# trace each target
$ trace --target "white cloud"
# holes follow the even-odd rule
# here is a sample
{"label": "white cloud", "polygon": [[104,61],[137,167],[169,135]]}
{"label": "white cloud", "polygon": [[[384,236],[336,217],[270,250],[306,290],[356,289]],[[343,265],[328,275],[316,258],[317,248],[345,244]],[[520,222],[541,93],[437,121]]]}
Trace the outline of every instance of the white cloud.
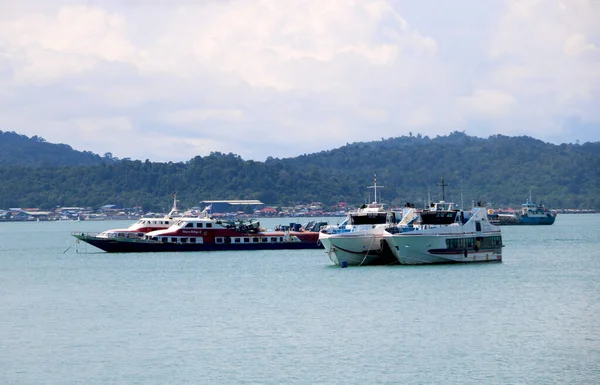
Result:
{"label": "white cloud", "polygon": [[166,122],[172,124],[185,124],[202,122],[208,120],[228,120],[232,121],[241,120],[243,117],[243,111],[232,109],[187,109],[185,110],[179,110],[167,113],[163,120]]}
{"label": "white cloud", "polygon": [[498,90],[475,90],[473,94],[469,96],[460,98],[458,102],[460,111],[461,110],[468,116],[470,115],[477,118],[493,118],[505,116],[509,113],[515,104],[515,98],[511,95],[505,92]]}
{"label": "white cloud", "polygon": [[574,56],[587,53],[592,53],[597,50],[597,46],[588,42],[586,36],[581,33],[576,33],[567,37],[564,50],[566,54],[570,56]]}
{"label": "white cloud", "polygon": [[232,0],[130,2],[109,0],[79,1],[22,1],[15,4],[0,0],[0,41],[0,129],[38,136],[99,153],[111,152],[120,157],[160,160],[182,160],[216,151],[237,153],[247,159],[293,156],[341,146],[347,142],[375,140],[417,131],[428,136],[459,130],[478,135],[500,133],[526,134],[553,141],[569,141],[575,135],[582,140],[598,140],[600,113],[596,106],[600,97],[600,33],[593,16],[600,13],[600,3],[591,0],[555,1],[494,1],[487,7],[474,0],[456,0],[450,7],[431,0],[416,3],[403,0]]}
{"label": "white cloud", "polygon": [[5,51],[16,63],[15,69],[17,81],[37,83],[54,80],[91,70],[97,66],[99,60],[129,62],[135,59],[139,54],[136,50],[124,37],[125,22],[121,16],[101,9],[82,6],[61,8],[57,15],[51,16],[37,13],[26,15],[12,21],[0,22],[0,42],[9,48]]}
{"label": "white cloud", "polygon": [[575,135],[591,140],[598,140],[598,135],[589,129],[579,133],[572,132],[581,128],[569,124],[575,116],[590,127],[600,126],[600,110],[590,107],[600,99],[600,52],[596,49],[600,38],[600,30],[597,26],[597,16],[600,12],[600,2],[589,0],[577,0],[565,2],[551,0],[545,1],[525,1],[509,0],[506,12],[499,20],[491,42],[488,56],[490,65],[489,76],[481,81],[477,88],[500,89],[514,96],[517,102],[512,104],[511,113],[500,124],[520,127],[521,133],[553,141],[568,141]]}
{"label": "white cloud", "polygon": [[413,111],[409,116],[407,123],[412,127],[418,128],[429,125],[435,122],[435,118],[429,108],[425,107],[420,107]]}
{"label": "white cloud", "polygon": [[[112,117],[95,119],[74,119],[73,123],[76,128],[78,133],[86,137],[91,141],[100,136],[105,136],[109,137],[115,135],[121,135],[128,131],[129,132],[134,131],[130,120],[124,116],[120,116],[116,117]],[[57,126],[61,123],[57,122]]]}

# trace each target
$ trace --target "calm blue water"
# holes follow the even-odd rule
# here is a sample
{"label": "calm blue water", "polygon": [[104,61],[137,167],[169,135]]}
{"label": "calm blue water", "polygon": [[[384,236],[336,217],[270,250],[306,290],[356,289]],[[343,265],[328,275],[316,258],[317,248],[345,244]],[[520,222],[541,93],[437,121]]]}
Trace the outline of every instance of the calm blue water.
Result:
{"label": "calm blue water", "polygon": [[340,268],[332,266],[323,250],[290,251],[130,254],[106,254],[88,246],[73,247],[70,231],[96,231],[130,224],[122,222],[0,223],[0,384],[280,384],[284,383],[363,384],[370,383],[405,384],[592,384],[600,380],[600,215],[559,215],[553,227],[504,227],[504,262],[495,264]]}

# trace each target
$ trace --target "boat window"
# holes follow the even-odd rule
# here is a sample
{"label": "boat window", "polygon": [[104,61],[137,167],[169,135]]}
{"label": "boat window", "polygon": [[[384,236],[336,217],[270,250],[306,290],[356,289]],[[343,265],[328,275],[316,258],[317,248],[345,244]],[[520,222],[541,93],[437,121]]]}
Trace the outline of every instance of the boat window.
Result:
{"label": "boat window", "polygon": [[279,237],[279,242],[283,242],[283,237]]}
{"label": "boat window", "polygon": [[181,238],[181,243],[187,243],[187,240],[189,239],[185,238]]}
{"label": "boat window", "polygon": [[187,228],[191,228],[195,225],[194,224],[190,222],[191,223],[188,223],[184,226]]}
{"label": "boat window", "polygon": [[477,232],[481,231],[481,222],[477,221],[475,223],[476,227],[476,231],[479,231]]}
{"label": "boat window", "polygon": [[204,225],[200,222],[196,224],[197,229],[198,228],[202,228],[203,226]]}
{"label": "boat window", "polygon": [[501,236],[492,236],[490,237],[489,238],[489,244],[493,246],[500,246],[502,243]]}
{"label": "boat window", "polygon": [[268,242],[268,238],[267,237],[263,237],[262,240],[262,242]]}
{"label": "boat window", "polygon": [[123,237],[126,235],[123,233],[118,233],[118,237]]}
{"label": "boat window", "polygon": [[212,223],[206,223],[206,228],[212,228]]}
{"label": "boat window", "polygon": [[245,238],[243,239],[244,243],[249,243],[250,241],[250,239],[249,238]]}
{"label": "boat window", "polygon": [[163,237],[162,240],[162,242],[166,242],[164,243],[168,242],[168,237]]}
{"label": "boat window", "polygon": [[177,238],[173,237],[171,238],[171,242],[176,243],[177,242]]}
{"label": "boat window", "polygon": [[385,224],[387,219],[387,215],[386,211],[381,213],[369,213],[366,215],[355,215],[351,216],[351,221],[353,225],[357,225],[380,224]]}
{"label": "boat window", "polygon": [[196,243],[196,238],[190,238],[190,243]]}
{"label": "boat window", "polygon": [[233,243],[239,243],[240,242],[240,238],[233,238]]}
{"label": "boat window", "polygon": [[253,237],[252,240],[253,243],[255,243],[259,242],[259,238],[257,237]]}
{"label": "boat window", "polygon": [[277,238],[275,237],[271,237],[271,242],[277,242]]}
{"label": "boat window", "polygon": [[215,237],[215,242],[218,243],[223,243],[223,238],[221,237],[217,237],[216,239]]}

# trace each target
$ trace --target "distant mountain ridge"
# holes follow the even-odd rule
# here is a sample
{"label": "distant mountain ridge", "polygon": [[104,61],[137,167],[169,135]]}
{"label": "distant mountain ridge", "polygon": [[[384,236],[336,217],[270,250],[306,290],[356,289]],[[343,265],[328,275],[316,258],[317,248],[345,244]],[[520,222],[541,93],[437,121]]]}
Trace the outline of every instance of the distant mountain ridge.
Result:
{"label": "distant mountain ridge", "polygon": [[98,155],[88,151],[78,151],[65,144],[55,144],[46,142],[46,140],[37,136],[29,137],[12,132],[6,132],[0,131],[0,165],[39,167],[45,166],[52,167],[70,166],[97,165],[104,162],[110,162],[111,158],[103,158]]}
{"label": "distant mountain ridge", "polygon": [[[336,149],[284,159],[269,157],[265,162],[245,161],[239,155],[215,152],[203,157],[198,156],[186,162],[159,163],[99,156],[88,152],[79,152],[66,145],[52,145],[37,137],[31,139],[12,133],[0,135],[0,152],[13,151],[0,157],[0,207],[52,207],[59,205],[100,206],[111,202],[125,206],[143,205],[150,210],[169,209],[171,193],[177,192],[183,207],[198,205],[201,200],[222,199],[259,199],[267,204],[280,206],[303,202],[318,201],[332,207],[338,202],[348,202],[351,207],[374,199],[366,187],[371,185],[376,172],[378,183],[386,187],[377,190],[381,195],[378,199],[392,206],[400,206],[408,201],[420,205],[441,198],[438,185],[442,174],[449,185],[445,197],[467,207],[477,200],[499,206],[519,207],[531,193],[536,201],[542,201],[552,208],[600,208],[600,142],[556,145],[525,136],[517,137],[494,135],[487,138],[472,137],[460,132],[454,132],[446,136],[429,137],[409,135],[370,142],[351,143]],[[10,150],[6,150],[6,138],[10,139]]]}

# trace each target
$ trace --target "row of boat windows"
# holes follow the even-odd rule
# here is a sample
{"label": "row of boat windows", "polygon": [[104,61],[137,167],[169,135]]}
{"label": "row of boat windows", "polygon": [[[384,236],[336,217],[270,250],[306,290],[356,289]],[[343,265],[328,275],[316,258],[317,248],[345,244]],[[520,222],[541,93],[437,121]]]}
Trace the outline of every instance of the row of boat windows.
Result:
{"label": "row of boat windows", "polygon": [[491,237],[485,237],[481,240],[481,244],[480,247],[500,246],[502,245],[502,237],[499,235],[495,235]]}
{"label": "row of boat windows", "polygon": [[170,223],[170,221],[166,220],[144,220],[140,221],[141,224],[150,225],[158,225],[156,224],[165,225],[169,225]]}
{"label": "row of boat windows", "polygon": [[200,242],[197,242],[197,238],[173,237],[153,237],[152,239],[156,241],[160,241],[164,243],[193,243],[191,244],[198,243],[203,243],[202,240],[204,239],[200,238]]}
{"label": "row of boat windows", "polygon": [[489,237],[480,237],[476,238],[474,237],[470,238],[450,239],[446,239],[446,244],[448,249],[456,249],[473,248],[477,245],[477,248],[482,248],[494,246],[502,246],[502,240],[501,236],[491,236]]}
{"label": "row of boat windows", "polygon": [[183,227],[188,228],[212,228],[212,223],[193,222],[189,222]]}
{"label": "row of boat windows", "polygon": [[100,237],[113,238],[141,238],[144,234],[143,232],[135,233],[127,232],[129,233],[124,233],[120,232],[118,233],[108,232],[104,232],[100,234]]}
{"label": "row of boat windows", "polygon": [[487,237],[483,238],[482,245],[482,247],[494,246],[498,246],[502,245],[502,240],[501,236],[489,236],[491,237]]}
{"label": "row of boat windows", "polygon": [[475,239],[474,237],[472,238],[448,239],[446,241],[447,248],[452,249],[456,249],[471,248],[475,246]]}
{"label": "row of boat windows", "polygon": [[233,237],[229,238],[221,237],[216,237],[215,240],[216,243],[258,243],[262,242],[263,243],[272,243],[283,242],[283,237]]}
{"label": "row of boat windows", "polygon": [[[216,237],[214,242],[218,244],[231,243],[275,243],[284,241],[283,237],[233,237],[229,238],[223,237]],[[159,241],[164,243],[202,243],[203,239],[194,237],[189,238],[185,237],[153,237],[152,240]],[[197,239],[199,239],[202,241],[197,242]]]}

